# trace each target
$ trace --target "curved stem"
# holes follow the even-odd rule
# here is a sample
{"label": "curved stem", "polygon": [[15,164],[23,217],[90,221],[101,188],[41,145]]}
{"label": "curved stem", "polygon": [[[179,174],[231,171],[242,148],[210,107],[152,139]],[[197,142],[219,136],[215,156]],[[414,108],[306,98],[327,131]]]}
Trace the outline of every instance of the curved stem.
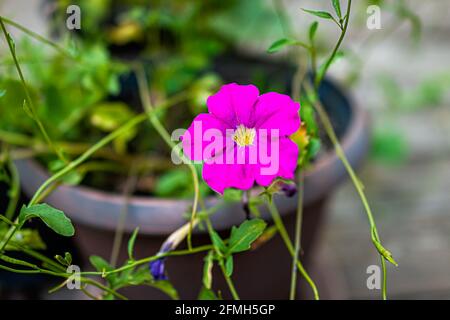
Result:
{"label": "curved stem", "polygon": [[304,192],[303,183],[303,176],[299,171],[297,180],[298,182],[298,187],[297,185],[298,195],[297,212],[295,225],[294,254],[292,265],[291,277],[290,300],[294,300],[295,299],[297,280],[297,265],[296,263],[299,258],[299,252],[301,248],[301,231],[302,227],[303,207],[303,190]]}
{"label": "curved stem", "polygon": [[13,47],[12,40],[9,35],[4,24],[4,19],[0,17],[0,23],[5,39],[8,44],[8,47],[12,57],[21,82],[23,88],[25,93],[26,101],[29,110],[33,119],[36,123],[44,138],[48,144],[62,161],[67,162],[63,154],[60,149],[55,146],[53,142],[50,138],[43,124],[38,116],[32,99],[27,86],[25,80],[24,76],[17,59],[15,52],[15,48]]}
{"label": "curved stem", "polygon": [[[190,222],[189,232],[187,236],[187,240],[188,248],[191,249],[192,247],[192,242],[191,240],[193,228],[193,222],[195,221],[199,199],[199,181],[197,172],[195,166],[181,153],[181,159],[183,163],[187,164],[191,173],[194,187],[194,196]],[[149,91],[149,88],[143,66],[139,65],[136,69],[136,74],[138,81],[139,90],[141,101],[145,110],[148,112],[152,110],[153,108]],[[177,147],[172,140],[170,135],[166,129],[162,124],[158,118],[155,113],[149,113],[149,120],[160,135],[169,147],[173,150]]]}
{"label": "curved stem", "polygon": [[315,77],[315,88],[317,89],[319,86],[325,75],[327,71],[334,59],[337,53],[346,34],[350,16],[350,13],[352,0],[348,0],[347,10],[346,15],[345,21],[343,26],[341,34],[331,54],[327,60],[326,61],[323,68]]}
{"label": "curved stem", "polygon": [[[277,228],[286,246],[292,257],[295,257],[295,252],[287,231],[281,218],[277,208],[271,200],[267,200],[267,205]],[[296,264],[299,271],[308,283],[313,291],[314,297],[315,300],[319,300],[319,294],[317,288],[315,284],[303,266],[299,259],[297,259]]]}
{"label": "curved stem", "polygon": [[220,267],[226,281],[232,295],[234,300],[240,300],[240,298],[237,292],[231,279],[226,273],[225,267],[222,259],[219,263]]}

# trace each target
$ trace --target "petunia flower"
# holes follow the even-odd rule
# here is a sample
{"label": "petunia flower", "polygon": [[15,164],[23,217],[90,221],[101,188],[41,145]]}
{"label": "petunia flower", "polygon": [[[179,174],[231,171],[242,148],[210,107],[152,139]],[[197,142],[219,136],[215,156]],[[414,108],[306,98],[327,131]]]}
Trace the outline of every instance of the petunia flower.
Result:
{"label": "petunia flower", "polygon": [[300,104],[294,101],[287,95],[271,92],[260,95],[258,89],[253,85],[240,85],[233,83],[222,86],[217,93],[209,97],[207,101],[208,113],[199,114],[182,137],[183,150],[187,158],[195,162],[203,162],[202,178],[212,189],[221,194],[228,188],[234,188],[245,190],[252,188],[255,184],[267,187],[278,177],[289,180],[293,179],[297,165],[298,147],[289,137],[299,129],[300,123],[299,110]]}

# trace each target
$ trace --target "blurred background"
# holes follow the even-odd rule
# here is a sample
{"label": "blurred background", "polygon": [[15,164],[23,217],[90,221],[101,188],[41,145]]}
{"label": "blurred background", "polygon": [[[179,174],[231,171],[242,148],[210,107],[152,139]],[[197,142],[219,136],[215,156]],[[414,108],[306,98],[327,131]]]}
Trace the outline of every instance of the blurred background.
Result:
{"label": "blurred background", "polygon": [[[330,75],[346,86],[357,104],[369,111],[372,119],[373,138],[369,157],[359,173],[373,209],[381,239],[394,256],[400,267],[388,266],[388,291],[390,299],[450,299],[450,293],[450,31],[450,1],[393,1],[355,1],[348,34],[343,45],[345,57],[336,62],[330,70]],[[318,284],[323,298],[346,299],[378,298],[380,294],[377,290],[367,290],[366,283],[368,265],[379,264],[379,257],[372,245],[366,216],[351,182],[346,182],[338,190],[328,205],[329,211],[314,250],[311,274],[317,274]],[[330,1],[287,1],[246,0],[233,16],[238,20],[229,19],[217,20],[217,27],[227,31],[241,50],[264,55],[270,44],[283,36],[283,28],[276,11],[282,9],[299,37],[304,37],[312,18],[299,9],[304,8],[331,10]],[[1,14],[18,22],[40,34],[50,36],[49,27],[42,13],[44,3],[37,0],[2,0],[0,4]],[[327,48],[338,38],[337,26],[325,21],[320,23],[319,43]],[[381,30],[369,30],[366,26],[367,8],[370,4],[381,4]],[[284,60],[287,54],[279,53],[269,58]],[[266,29],[255,29],[253,23],[260,26],[260,20],[265,21]],[[22,33],[11,28],[11,33],[16,37],[23,37]],[[247,18],[242,12],[251,12]],[[49,298],[62,297],[57,294]],[[398,9],[398,2],[404,6]],[[243,28],[234,28],[239,24]]]}

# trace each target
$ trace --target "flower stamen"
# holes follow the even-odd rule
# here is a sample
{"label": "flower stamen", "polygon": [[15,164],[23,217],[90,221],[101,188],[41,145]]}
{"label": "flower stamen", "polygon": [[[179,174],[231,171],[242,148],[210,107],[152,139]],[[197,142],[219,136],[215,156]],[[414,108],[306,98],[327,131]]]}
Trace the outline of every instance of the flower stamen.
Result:
{"label": "flower stamen", "polygon": [[256,130],[253,128],[248,128],[241,124],[236,128],[236,129],[233,135],[233,139],[237,144],[238,146],[243,147],[248,146],[253,144],[256,134]]}

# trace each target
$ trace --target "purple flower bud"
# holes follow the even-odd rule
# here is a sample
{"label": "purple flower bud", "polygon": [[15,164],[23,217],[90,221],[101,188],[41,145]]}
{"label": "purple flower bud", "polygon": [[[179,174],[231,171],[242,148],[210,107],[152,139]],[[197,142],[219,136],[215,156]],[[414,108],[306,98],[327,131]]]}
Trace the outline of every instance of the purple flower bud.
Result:
{"label": "purple flower bud", "polygon": [[287,197],[292,197],[297,193],[297,189],[295,184],[291,184],[283,183],[281,189]]}
{"label": "purple flower bud", "polygon": [[[154,280],[166,280],[168,279],[165,273],[165,257],[160,258],[149,263],[149,268]],[[172,243],[168,242],[164,242],[159,251],[158,254],[163,254],[169,252],[172,248]]]}
{"label": "purple flower bud", "polygon": [[165,258],[163,258],[150,262],[149,268],[154,280],[167,280],[167,277],[165,273]]}

